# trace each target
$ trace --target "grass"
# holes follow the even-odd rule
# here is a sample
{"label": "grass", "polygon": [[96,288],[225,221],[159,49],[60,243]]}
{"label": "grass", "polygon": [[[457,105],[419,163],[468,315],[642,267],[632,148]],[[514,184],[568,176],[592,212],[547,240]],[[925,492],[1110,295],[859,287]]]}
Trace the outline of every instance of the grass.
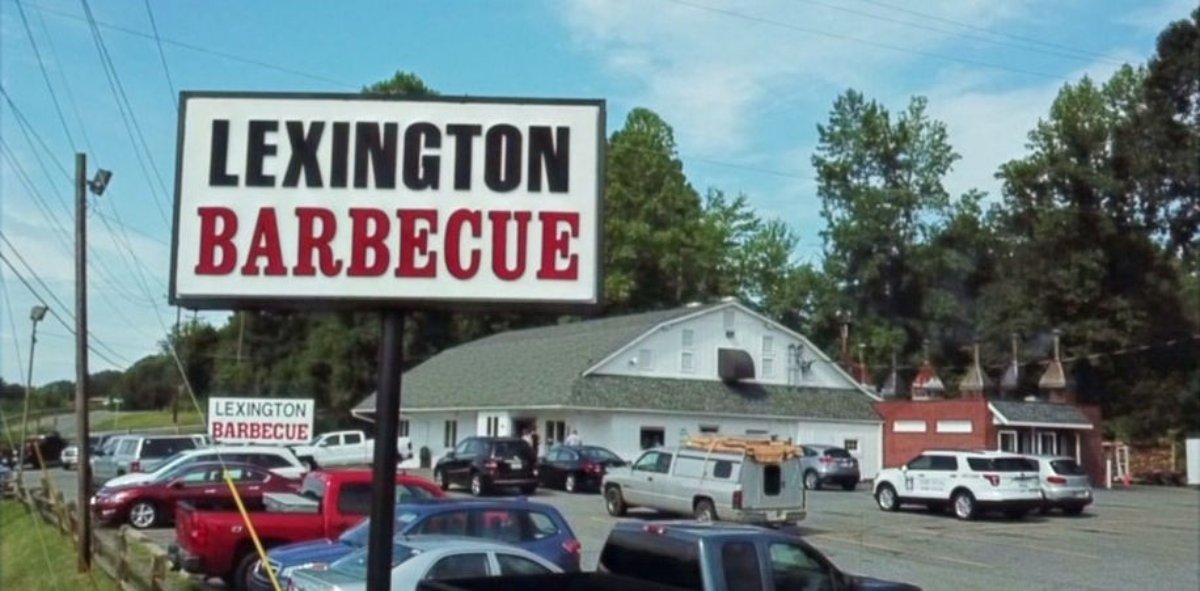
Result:
{"label": "grass", "polygon": [[0,589],[38,589],[46,591],[118,591],[117,584],[97,569],[90,574],[76,574],[75,561],[76,551],[70,540],[29,512],[16,500],[2,500],[0,504]]}
{"label": "grass", "polygon": [[178,423],[173,421],[171,411],[141,411],[121,412],[118,416],[114,414],[101,421],[95,421],[91,426],[91,432],[136,430],[177,427],[194,429],[205,425],[203,417],[193,409],[186,411],[181,409],[178,414]]}

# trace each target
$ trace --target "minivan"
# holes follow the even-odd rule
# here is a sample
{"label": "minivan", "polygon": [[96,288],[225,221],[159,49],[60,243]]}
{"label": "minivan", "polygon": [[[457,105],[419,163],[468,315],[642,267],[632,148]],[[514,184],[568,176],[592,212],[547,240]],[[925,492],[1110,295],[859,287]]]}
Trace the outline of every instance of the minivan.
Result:
{"label": "minivan", "polygon": [[111,452],[96,459],[92,466],[92,476],[93,484],[102,484],[115,477],[137,472],[151,472],[166,459],[181,451],[201,447],[203,440],[193,435],[148,436],[144,435],[117,436],[111,443]]}
{"label": "minivan", "polygon": [[691,515],[702,521],[722,520],[774,525],[797,522],[806,518],[806,496],[802,481],[802,451],[789,443],[724,437],[715,439],[693,438],[680,447],[661,447],[647,450],[629,466],[610,470],[601,482],[606,508],[612,516],[622,516],[629,507],[644,507],[670,513]]}

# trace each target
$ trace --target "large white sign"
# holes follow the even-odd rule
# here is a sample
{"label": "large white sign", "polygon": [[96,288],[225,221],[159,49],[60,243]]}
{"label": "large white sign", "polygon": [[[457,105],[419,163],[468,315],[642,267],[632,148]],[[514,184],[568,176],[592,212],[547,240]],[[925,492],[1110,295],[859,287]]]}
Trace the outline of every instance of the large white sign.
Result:
{"label": "large white sign", "polygon": [[197,309],[263,305],[346,304],[405,302],[428,305],[484,303],[545,304],[585,308],[599,303],[602,223],[600,206],[605,142],[604,101],[451,98],[417,99],[337,95],[184,93],[180,120],[170,302]]}
{"label": "large white sign", "polygon": [[306,443],[313,438],[314,399],[214,397],[208,401],[208,434],[214,442],[233,443],[290,444]]}

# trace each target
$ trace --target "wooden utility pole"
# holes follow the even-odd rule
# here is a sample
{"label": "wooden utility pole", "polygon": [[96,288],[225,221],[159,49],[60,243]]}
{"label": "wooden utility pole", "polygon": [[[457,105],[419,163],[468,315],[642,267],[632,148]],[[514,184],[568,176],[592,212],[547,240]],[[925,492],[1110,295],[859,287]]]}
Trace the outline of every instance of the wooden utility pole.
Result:
{"label": "wooden utility pole", "polygon": [[75,404],[78,443],[77,518],[79,527],[77,568],[81,573],[90,570],[91,552],[90,471],[89,426],[88,418],[88,331],[87,308],[86,239],[87,203],[86,155],[80,153],[76,155],[75,204],[76,208],[75,277],[76,337],[76,371]]}

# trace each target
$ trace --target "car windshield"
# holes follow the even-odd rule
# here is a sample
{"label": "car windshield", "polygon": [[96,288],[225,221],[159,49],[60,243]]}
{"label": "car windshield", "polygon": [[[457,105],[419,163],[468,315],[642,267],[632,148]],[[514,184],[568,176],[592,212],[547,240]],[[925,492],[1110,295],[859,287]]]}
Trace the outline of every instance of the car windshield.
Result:
{"label": "car windshield", "polygon": [[1080,464],[1073,460],[1067,459],[1061,460],[1054,460],[1050,462],[1051,467],[1055,473],[1061,475],[1086,476],[1086,472]]}
{"label": "car windshield", "polygon": [[[366,547],[370,529],[370,519],[365,519],[360,523],[342,534],[339,538],[339,542],[355,547]],[[398,512],[396,515],[394,531],[398,534],[406,527],[417,519],[418,515],[412,512]]]}
{"label": "car windshield", "polygon": [[[330,566],[330,570],[357,578],[365,578],[368,553],[367,549],[362,549],[334,562]],[[396,567],[416,554],[412,548],[399,543],[393,543],[392,556],[392,568]]]}
{"label": "car windshield", "polygon": [[588,459],[606,461],[620,461],[620,458],[616,454],[605,448],[593,447],[588,448],[583,448],[579,450],[580,454],[584,457]]}

